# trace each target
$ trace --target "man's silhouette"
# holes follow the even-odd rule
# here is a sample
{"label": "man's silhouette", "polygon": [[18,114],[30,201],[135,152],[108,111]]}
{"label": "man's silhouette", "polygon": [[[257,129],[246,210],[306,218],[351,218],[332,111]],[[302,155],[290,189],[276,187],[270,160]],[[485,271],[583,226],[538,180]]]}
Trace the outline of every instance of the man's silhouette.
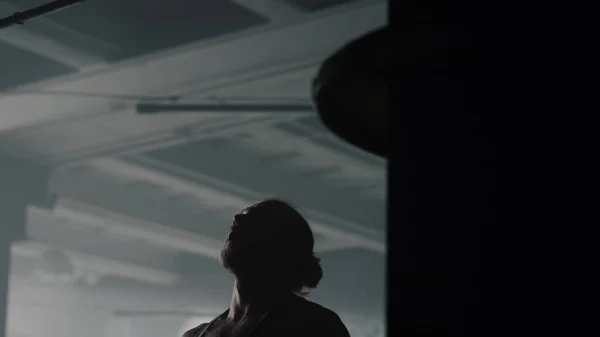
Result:
{"label": "man's silhouette", "polygon": [[269,199],[251,206],[234,216],[233,224],[221,253],[221,264],[235,276],[233,292],[230,308],[211,322],[203,324],[185,333],[183,337],[283,337],[306,336],[317,337],[349,337],[348,331],[336,313],[317,304],[303,298],[306,289],[316,288],[323,274],[318,258],[313,254],[314,238],[312,232],[307,222],[298,211],[281,200]]}

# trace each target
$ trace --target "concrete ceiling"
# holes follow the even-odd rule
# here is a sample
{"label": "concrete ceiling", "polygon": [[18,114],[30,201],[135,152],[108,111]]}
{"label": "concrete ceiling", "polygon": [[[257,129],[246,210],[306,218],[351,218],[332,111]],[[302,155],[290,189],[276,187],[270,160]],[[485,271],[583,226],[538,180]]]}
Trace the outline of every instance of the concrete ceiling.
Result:
{"label": "concrete ceiling", "polygon": [[[373,290],[372,297],[348,296],[359,288],[383,289],[385,245],[385,161],[351,147],[328,132],[314,113],[227,113],[216,111],[141,116],[135,112],[136,104],[176,96],[180,102],[206,102],[264,104],[279,102],[310,104],[310,83],[321,61],[345,42],[386,24],[386,1],[332,1],[327,3],[296,0],[232,1],[216,0],[188,1],[108,1],[90,1],[24,25],[0,31],[0,53],[6,57],[0,72],[0,151],[52,168],[51,188],[60,196],[56,209],[31,208],[27,230],[28,240],[14,245],[15,277],[35,285],[44,284],[38,271],[50,252],[58,250],[80,278],[96,292],[125,289],[130,282],[150,291],[158,286],[178,300],[195,291],[208,304],[221,303],[228,290],[229,276],[220,269],[216,260],[232,214],[268,195],[281,197],[304,209],[316,235],[316,249],[332,274],[317,297],[338,306],[383,307],[383,293]],[[1,1],[0,15],[37,5],[38,1]],[[344,287],[334,286],[346,278],[354,279]],[[356,275],[356,265],[370,271]],[[134,309],[121,303],[121,309]]]}

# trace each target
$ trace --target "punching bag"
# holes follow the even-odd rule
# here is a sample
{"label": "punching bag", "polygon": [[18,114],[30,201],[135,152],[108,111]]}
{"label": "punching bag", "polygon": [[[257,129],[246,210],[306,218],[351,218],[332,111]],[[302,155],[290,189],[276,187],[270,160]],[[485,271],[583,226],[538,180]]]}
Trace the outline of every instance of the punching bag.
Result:
{"label": "punching bag", "polygon": [[387,149],[389,102],[389,80],[393,58],[391,51],[389,29],[385,27],[369,33],[355,40],[350,42],[324,61],[312,85],[313,100],[321,121],[335,134],[352,145],[379,156],[387,157]]}

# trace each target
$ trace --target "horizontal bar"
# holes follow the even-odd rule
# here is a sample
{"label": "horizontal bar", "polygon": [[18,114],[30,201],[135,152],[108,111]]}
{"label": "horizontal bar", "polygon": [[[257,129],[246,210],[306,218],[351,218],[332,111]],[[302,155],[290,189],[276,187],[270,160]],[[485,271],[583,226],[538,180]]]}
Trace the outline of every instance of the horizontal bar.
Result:
{"label": "horizontal bar", "polygon": [[135,107],[138,114],[174,113],[188,112],[219,112],[242,113],[252,113],[289,112],[314,114],[314,106],[307,104],[222,104],[215,103],[195,104],[172,104],[150,103],[140,103]]}

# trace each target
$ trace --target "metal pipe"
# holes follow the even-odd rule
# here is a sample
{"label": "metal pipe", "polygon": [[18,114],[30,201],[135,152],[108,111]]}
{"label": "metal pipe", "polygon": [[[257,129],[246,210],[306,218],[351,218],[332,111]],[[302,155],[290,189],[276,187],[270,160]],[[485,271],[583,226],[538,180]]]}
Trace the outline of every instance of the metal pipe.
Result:
{"label": "metal pipe", "polygon": [[16,24],[24,24],[24,22],[30,19],[57,11],[81,2],[86,0],[58,0],[21,12],[17,12],[10,16],[0,19],[0,29],[6,28]]}
{"label": "metal pipe", "polygon": [[204,112],[249,113],[301,113],[314,114],[314,109],[312,105],[308,104],[225,104],[211,103],[195,104],[141,103],[136,106],[136,110],[138,114],[176,113],[188,112],[186,113]]}

